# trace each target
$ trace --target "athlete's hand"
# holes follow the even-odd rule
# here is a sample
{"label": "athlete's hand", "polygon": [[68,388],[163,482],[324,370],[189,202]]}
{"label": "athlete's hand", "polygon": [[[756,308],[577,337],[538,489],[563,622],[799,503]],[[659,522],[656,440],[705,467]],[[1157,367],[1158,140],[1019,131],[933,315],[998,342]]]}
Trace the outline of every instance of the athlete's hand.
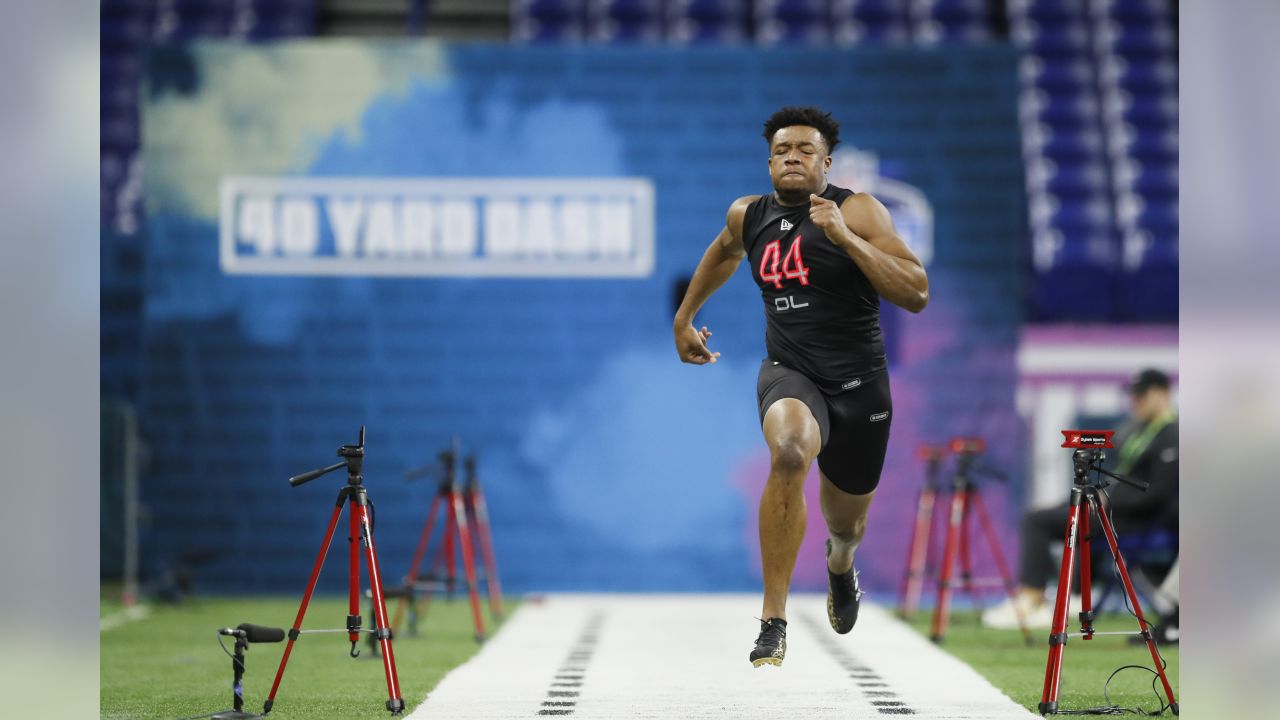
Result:
{"label": "athlete's hand", "polygon": [[821,197],[815,194],[810,194],[810,218],[812,222],[823,230],[828,239],[838,245],[847,229],[839,205],[833,201]]}
{"label": "athlete's hand", "polygon": [[716,362],[720,352],[711,352],[705,344],[712,334],[704,325],[700,330],[696,330],[690,325],[686,325],[682,328],[677,328],[675,332],[675,341],[678,353],[682,362],[701,365]]}

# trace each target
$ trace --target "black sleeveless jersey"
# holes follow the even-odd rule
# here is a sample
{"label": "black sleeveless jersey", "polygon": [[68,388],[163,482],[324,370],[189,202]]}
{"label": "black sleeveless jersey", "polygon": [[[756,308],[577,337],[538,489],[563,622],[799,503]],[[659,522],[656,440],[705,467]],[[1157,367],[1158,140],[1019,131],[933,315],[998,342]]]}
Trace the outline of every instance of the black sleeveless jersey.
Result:
{"label": "black sleeveless jersey", "polygon": [[[879,316],[879,295],[857,264],[831,241],[809,218],[809,202],[793,207],[779,205],[772,192],[754,201],[746,211],[743,227],[743,245],[750,262],[753,278],[761,290],[766,318],[766,347],[770,358],[805,374],[829,395],[857,387],[867,376],[887,368]],[[821,196],[840,204],[854,192],[829,184]]]}

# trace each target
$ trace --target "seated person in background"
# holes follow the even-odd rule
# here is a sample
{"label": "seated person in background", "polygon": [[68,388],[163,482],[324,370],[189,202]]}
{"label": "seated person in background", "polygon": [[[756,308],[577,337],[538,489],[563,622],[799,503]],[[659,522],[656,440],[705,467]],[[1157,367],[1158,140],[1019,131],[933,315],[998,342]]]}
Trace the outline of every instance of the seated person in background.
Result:
{"label": "seated person in background", "polygon": [[[1178,530],[1178,424],[1170,393],[1170,378],[1159,370],[1147,369],[1140,372],[1129,385],[1131,421],[1118,431],[1113,439],[1116,449],[1107,451],[1109,470],[1150,484],[1145,492],[1121,483],[1114,483],[1107,489],[1116,532],[1120,537],[1155,529]],[[1050,544],[1064,540],[1069,513],[1068,504],[1029,512],[1024,517],[1021,530],[1021,559],[1016,600],[1029,627],[1049,628],[1052,620],[1053,601],[1045,595],[1046,585],[1058,575],[1062,557],[1050,554]],[[1017,628],[1017,619],[1012,601],[1006,600],[983,613],[983,625],[999,628]],[[1100,526],[1094,516],[1090,521],[1092,532],[1101,534]],[[1109,555],[1095,558],[1095,567],[1100,562],[1110,565]],[[1071,612],[1076,612],[1079,602],[1073,601]]]}

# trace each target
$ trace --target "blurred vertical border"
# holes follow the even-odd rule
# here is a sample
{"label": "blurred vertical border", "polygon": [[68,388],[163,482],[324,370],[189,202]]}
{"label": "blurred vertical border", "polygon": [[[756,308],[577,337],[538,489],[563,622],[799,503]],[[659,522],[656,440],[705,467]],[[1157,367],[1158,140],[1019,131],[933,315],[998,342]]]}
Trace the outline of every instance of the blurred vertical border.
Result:
{"label": "blurred vertical border", "polygon": [[0,318],[0,383],[0,456],[4,457],[2,517],[4,545],[0,552],[0,613],[8,621],[0,661],[0,714],[9,717],[89,718],[98,716],[98,439],[99,265],[98,242],[98,4],[89,0],[55,0],[39,3],[4,0],[0,10],[0,146]]}
{"label": "blurred vertical border", "polygon": [[1183,550],[1181,682],[1185,717],[1274,717],[1278,694],[1274,668],[1280,660],[1280,574],[1276,574],[1275,508],[1280,505],[1280,328],[1276,314],[1275,279],[1280,267],[1280,205],[1275,196],[1280,183],[1280,46],[1274,40],[1280,25],[1280,4],[1272,0],[1239,0],[1225,4],[1203,0],[1181,3],[1181,183],[1182,272],[1180,287]]}

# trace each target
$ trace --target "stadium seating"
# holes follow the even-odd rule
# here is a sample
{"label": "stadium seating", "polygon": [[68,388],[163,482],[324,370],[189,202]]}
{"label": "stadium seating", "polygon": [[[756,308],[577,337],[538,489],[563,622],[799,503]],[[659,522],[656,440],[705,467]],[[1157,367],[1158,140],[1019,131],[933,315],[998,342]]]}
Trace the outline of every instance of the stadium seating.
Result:
{"label": "stadium seating", "polygon": [[139,99],[147,47],[181,43],[202,38],[236,38],[254,40],[313,34],[316,28],[318,0],[102,0],[100,19],[101,57],[100,74],[100,169],[102,386],[102,394],[130,396],[136,383],[142,276],[141,245],[138,234],[143,228],[141,213],[143,164],[141,158]]}

